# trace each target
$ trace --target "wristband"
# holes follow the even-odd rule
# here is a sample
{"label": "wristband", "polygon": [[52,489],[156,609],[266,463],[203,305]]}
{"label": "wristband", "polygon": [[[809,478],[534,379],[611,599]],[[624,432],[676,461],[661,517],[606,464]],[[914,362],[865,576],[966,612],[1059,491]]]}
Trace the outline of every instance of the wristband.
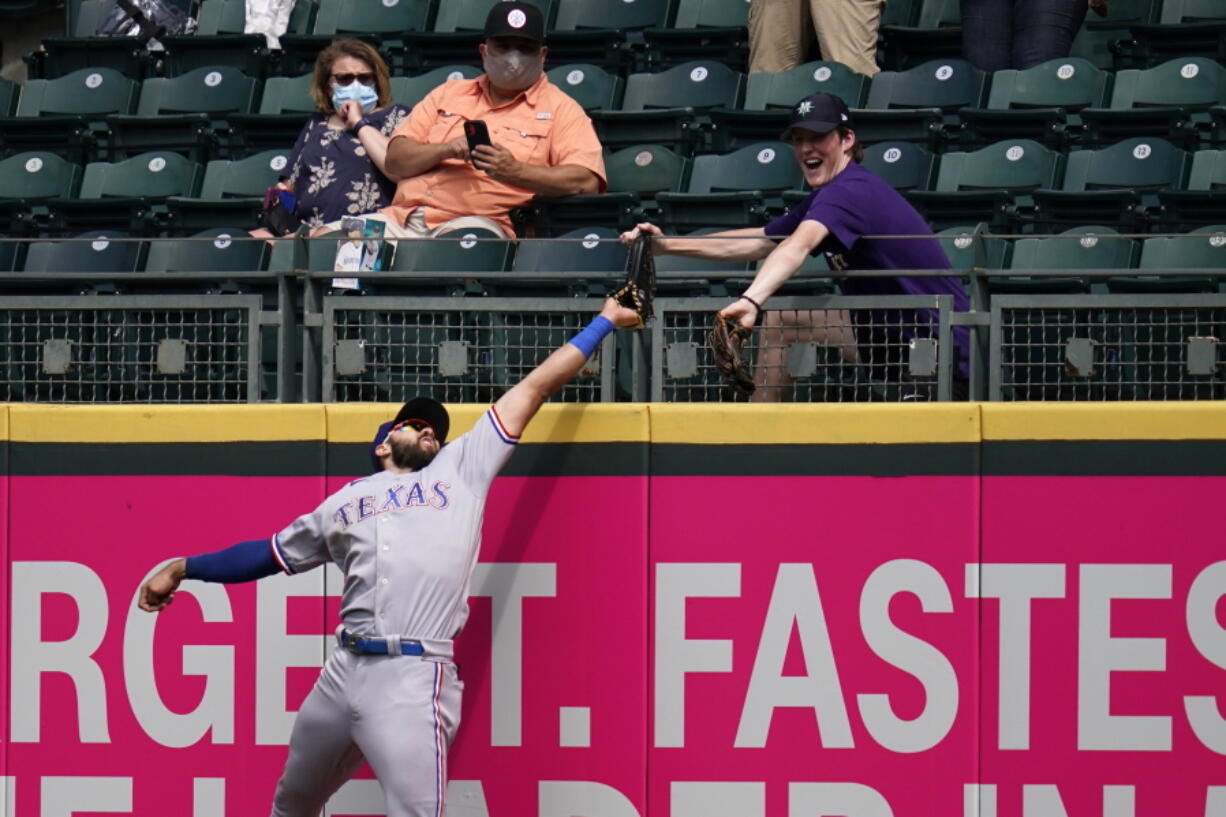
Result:
{"label": "wristband", "polygon": [[356,137],[362,128],[369,125],[373,127],[373,125],[366,116],[364,116],[348,130],[352,135]]}
{"label": "wristband", "polygon": [[589,325],[582,330],[573,338],[569,342],[581,351],[585,357],[590,357],[603,339],[615,329],[614,324],[602,315],[597,315]]}
{"label": "wristband", "polygon": [[756,308],[759,315],[762,313],[762,306],[756,301],[748,296],[743,294],[740,298],[746,300],[752,304]]}

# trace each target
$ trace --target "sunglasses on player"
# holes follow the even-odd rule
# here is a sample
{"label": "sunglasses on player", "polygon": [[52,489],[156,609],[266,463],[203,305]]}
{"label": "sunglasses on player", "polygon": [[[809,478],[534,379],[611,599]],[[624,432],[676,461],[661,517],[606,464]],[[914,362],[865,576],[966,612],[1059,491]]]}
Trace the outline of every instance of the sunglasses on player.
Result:
{"label": "sunglasses on player", "polygon": [[415,419],[408,419],[397,424],[390,430],[394,432],[406,427],[418,432],[428,428],[433,431],[433,427],[428,423],[424,421]]}

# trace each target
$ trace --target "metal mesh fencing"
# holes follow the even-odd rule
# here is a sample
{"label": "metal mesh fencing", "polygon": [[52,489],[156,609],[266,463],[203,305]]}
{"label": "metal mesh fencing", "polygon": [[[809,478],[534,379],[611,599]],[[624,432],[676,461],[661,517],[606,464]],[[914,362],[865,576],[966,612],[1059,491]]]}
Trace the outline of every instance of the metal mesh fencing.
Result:
{"label": "metal mesh fencing", "polygon": [[223,403],[246,402],[258,399],[260,351],[258,326],[260,302],[259,296],[128,296],[118,297],[6,297],[0,305],[0,365],[4,373],[0,401]]}
{"label": "metal mesh fencing", "polygon": [[1226,381],[1220,361],[1226,329],[1226,295],[1198,295],[998,296],[992,300],[989,400],[1201,400],[1226,398]]}
{"label": "metal mesh fencing", "polygon": [[[417,394],[427,394],[446,402],[492,402],[577,333],[600,308],[600,300],[501,298],[466,299],[454,298],[327,297],[323,299],[323,395],[329,401],[403,401]],[[615,399],[612,357],[617,355],[617,337],[608,338],[576,377],[552,399],[561,402],[597,402]]]}
{"label": "metal mesh fencing", "polygon": [[[893,296],[870,298],[861,296],[777,297],[766,310],[744,350],[755,379],[754,400],[772,402],[864,402],[949,399],[955,383],[963,380],[961,370],[955,370],[960,356],[953,346],[949,317],[953,300],[948,296]],[[707,341],[714,312],[729,304],[727,299],[663,299],[657,303],[657,323],[653,338],[653,400],[680,402],[736,402],[750,400],[726,385],[720,376]]]}

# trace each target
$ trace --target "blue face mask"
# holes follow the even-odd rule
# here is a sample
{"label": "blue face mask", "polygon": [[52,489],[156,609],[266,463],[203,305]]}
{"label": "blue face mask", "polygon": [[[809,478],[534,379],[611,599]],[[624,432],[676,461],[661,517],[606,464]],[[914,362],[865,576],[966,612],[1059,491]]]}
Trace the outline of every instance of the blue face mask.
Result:
{"label": "blue face mask", "polygon": [[367,114],[373,111],[378,101],[378,94],[374,86],[363,84],[355,79],[350,85],[343,86],[334,85],[332,89],[332,102],[335,110],[339,110],[344,102],[351,100],[356,101],[361,107],[363,114]]}

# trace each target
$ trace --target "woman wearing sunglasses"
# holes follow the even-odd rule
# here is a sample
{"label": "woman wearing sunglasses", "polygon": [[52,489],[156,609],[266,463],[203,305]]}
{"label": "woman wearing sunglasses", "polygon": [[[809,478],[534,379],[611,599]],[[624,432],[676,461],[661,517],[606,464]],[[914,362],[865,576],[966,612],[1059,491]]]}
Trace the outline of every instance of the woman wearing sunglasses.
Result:
{"label": "woman wearing sunglasses", "polygon": [[385,174],[384,161],[390,134],[410,112],[406,107],[392,103],[388,65],[371,45],[355,39],[339,39],[320,52],[316,61],[311,92],[319,111],[302,127],[278,187],[297,198],[292,209],[300,221],[314,228],[345,216],[372,212],[391,203],[396,181]]}

